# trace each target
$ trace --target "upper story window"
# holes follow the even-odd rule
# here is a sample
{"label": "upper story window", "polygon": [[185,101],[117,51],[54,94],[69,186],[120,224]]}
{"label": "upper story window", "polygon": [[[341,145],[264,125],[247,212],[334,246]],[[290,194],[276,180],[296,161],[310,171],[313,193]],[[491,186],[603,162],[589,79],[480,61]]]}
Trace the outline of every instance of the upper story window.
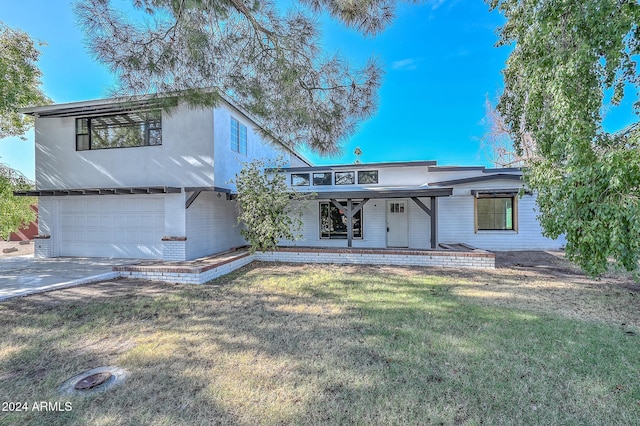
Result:
{"label": "upper story window", "polygon": [[351,171],[347,171],[349,172],[335,172],[335,185],[344,185],[355,184],[355,172]]}
{"label": "upper story window", "polygon": [[291,176],[291,185],[294,186],[309,186],[310,182],[309,175],[309,173],[292,173]]}
{"label": "upper story window", "polygon": [[369,171],[358,171],[358,183],[361,184],[377,184],[378,182],[378,171],[376,170],[373,170]]}
{"label": "upper story window", "polygon": [[477,230],[516,230],[516,215],[515,211],[516,197],[482,197],[477,199],[476,210],[477,223],[476,224]]}
{"label": "upper story window", "polygon": [[313,173],[313,185],[331,185],[332,183],[332,173],[330,172],[321,172],[319,173]]}
{"label": "upper story window", "polygon": [[156,111],[123,113],[111,115],[76,119],[76,151],[116,148],[162,145],[161,111]]}
{"label": "upper story window", "polygon": [[247,130],[246,126],[241,123],[237,120],[231,116],[231,123],[230,142],[232,151],[237,152],[243,155],[247,155]]}

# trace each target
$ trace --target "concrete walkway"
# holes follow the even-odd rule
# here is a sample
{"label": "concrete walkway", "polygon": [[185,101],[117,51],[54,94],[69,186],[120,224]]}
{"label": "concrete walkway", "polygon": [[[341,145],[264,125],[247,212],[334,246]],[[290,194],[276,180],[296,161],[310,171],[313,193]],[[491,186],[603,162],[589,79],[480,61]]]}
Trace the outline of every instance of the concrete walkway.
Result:
{"label": "concrete walkway", "polygon": [[8,298],[42,292],[92,282],[114,279],[120,275],[112,270],[113,266],[118,265],[129,264],[136,261],[130,259],[66,258],[36,259],[32,256],[18,256],[16,257],[7,257],[0,259],[0,301]]}

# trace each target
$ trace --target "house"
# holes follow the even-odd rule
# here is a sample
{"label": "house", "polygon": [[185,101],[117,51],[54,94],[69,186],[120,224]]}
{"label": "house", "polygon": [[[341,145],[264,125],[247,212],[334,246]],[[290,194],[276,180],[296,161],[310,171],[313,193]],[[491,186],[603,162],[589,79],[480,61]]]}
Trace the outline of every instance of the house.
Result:
{"label": "house", "polygon": [[283,157],[287,165],[283,172],[291,188],[315,193],[302,207],[304,227],[302,241],[282,241],[282,246],[385,249],[440,249],[461,243],[487,250],[549,249],[560,248],[565,242],[543,238],[535,211],[535,195],[525,191],[522,197],[517,194],[524,188],[518,169],[489,169],[482,167],[442,167],[431,161],[325,166],[312,166],[306,159],[286,145],[265,141],[261,136],[259,123],[239,107],[226,100],[213,109],[191,108],[179,102],[167,112],[153,97],[126,101],[110,99],[28,108],[22,111],[35,117],[36,171],[36,190],[15,194],[39,196],[39,234],[36,245],[36,255],[42,257],[71,256],[182,260],[195,259],[246,244],[238,230],[233,179],[244,163],[253,159]]}
{"label": "house", "polygon": [[39,197],[39,235],[35,245],[36,257],[74,256],[179,260],[193,259],[246,244],[238,231],[235,203],[230,199],[235,187],[231,181],[245,162],[254,158],[275,158],[281,155],[290,166],[308,166],[309,162],[285,146],[266,142],[260,137],[258,124],[245,112],[226,101],[211,109],[193,108],[178,103],[169,111],[161,107],[167,102],[142,98],[126,102],[110,99],[27,108],[21,112],[35,116],[35,172],[36,190],[15,193]]}
{"label": "house", "polygon": [[297,190],[314,193],[313,200],[305,201],[302,210],[303,240],[283,242],[288,245],[326,247],[437,249],[461,243],[486,250],[516,250],[557,249],[564,245],[564,240],[554,240],[544,237],[536,217],[534,194],[524,188],[521,170],[513,168],[458,167],[440,166],[434,161],[415,161],[409,162],[382,163],[311,167],[307,166],[285,168],[288,184]]}

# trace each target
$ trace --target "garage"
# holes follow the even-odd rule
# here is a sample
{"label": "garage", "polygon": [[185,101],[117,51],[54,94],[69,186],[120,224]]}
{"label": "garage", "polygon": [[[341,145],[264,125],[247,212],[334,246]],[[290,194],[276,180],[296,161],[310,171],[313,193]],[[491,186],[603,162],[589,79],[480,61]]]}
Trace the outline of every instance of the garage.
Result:
{"label": "garage", "polygon": [[162,239],[164,231],[164,201],[163,197],[145,196],[140,197],[123,195],[121,196],[83,196],[60,200],[58,209],[59,219],[58,233],[59,237],[58,250],[60,256],[87,257],[141,258],[147,259],[162,258]]}

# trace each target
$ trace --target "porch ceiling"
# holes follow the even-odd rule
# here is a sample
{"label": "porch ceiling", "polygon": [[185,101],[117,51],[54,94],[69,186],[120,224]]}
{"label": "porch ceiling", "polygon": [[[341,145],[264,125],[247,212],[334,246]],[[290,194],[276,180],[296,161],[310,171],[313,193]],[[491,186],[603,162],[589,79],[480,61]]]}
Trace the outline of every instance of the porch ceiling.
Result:
{"label": "porch ceiling", "polygon": [[319,191],[315,193],[315,199],[361,199],[400,198],[427,197],[442,197],[451,196],[453,188],[433,188],[417,187],[413,188],[403,187],[397,187],[395,188],[360,188],[356,190],[334,191]]}
{"label": "porch ceiling", "polygon": [[165,186],[151,186],[147,187],[128,187],[106,188],[88,188],[66,189],[37,190],[25,191],[14,191],[13,196],[35,196],[39,197],[48,196],[62,196],[105,195],[118,195],[141,194],[154,194],[177,193],[182,192],[182,188]]}

